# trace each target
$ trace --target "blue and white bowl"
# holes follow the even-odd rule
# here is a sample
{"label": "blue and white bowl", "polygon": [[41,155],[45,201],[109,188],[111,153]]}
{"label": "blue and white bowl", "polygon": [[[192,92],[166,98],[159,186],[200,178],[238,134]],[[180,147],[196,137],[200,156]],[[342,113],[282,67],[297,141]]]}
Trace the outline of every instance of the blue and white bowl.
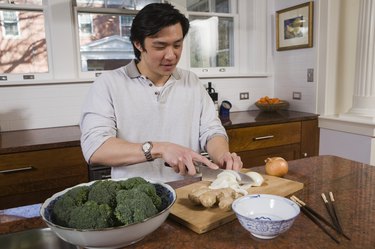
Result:
{"label": "blue and white bowl", "polygon": [[292,201],[286,198],[274,195],[262,194],[258,194],[256,195],[249,195],[239,198],[233,202],[232,207],[233,211],[235,212],[240,224],[254,236],[263,239],[271,239],[287,231],[292,225],[300,212],[299,206]]}

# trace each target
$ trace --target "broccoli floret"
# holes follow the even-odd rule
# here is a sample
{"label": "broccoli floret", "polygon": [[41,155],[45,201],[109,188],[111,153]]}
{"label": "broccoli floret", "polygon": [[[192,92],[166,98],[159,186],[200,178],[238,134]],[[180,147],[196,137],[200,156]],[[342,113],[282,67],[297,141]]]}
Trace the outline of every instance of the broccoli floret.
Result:
{"label": "broccoli floret", "polygon": [[88,197],[89,187],[87,186],[82,186],[78,187],[75,187],[68,191],[63,195],[58,198],[53,207],[52,212],[52,216],[54,221],[58,224],[62,226],[67,226],[69,222],[70,216],[73,209],[82,205],[86,202]]}
{"label": "broccoli floret", "polygon": [[69,224],[69,227],[80,229],[95,229],[104,228],[108,227],[113,226],[114,223],[112,210],[110,206],[106,204],[99,204],[93,201],[87,201],[83,206],[74,208],[71,213]]}
{"label": "broccoli floret", "polygon": [[133,177],[131,178],[126,179],[128,180],[119,181],[120,186],[121,184],[121,189],[125,189],[128,190],[133,188],[141,184],[149,183],[143,178],[141,177]]}
{"label": "broccoli floret", "polygon": [[120,190],[117,194],[117,206],[114,213],[116,217],[122,224],[126,225],[142,221],[145,219],[150,217],[157,213],[158,211],[153,202],[151,198],[145,193],[135,188],[128,190]]}
{"label": "broccoli floret", "polygon": [[71,212],[76,206],[75,200],[71,197],[67,195],[64,195],[57,199],[52,209],[52,220],[57,224],[63,226],[68,226],[69,221]]}
{"label": "broccoli floret", "polygon": [[69,190],[66,194],[74,199],[77,206],[83,205],[88,199],[88,196],[90,188],[89,186],[77,186],[79,187],[75,187]]}
{"label": "broccoli floret", "polygon": [[88,195],[88,200],[94,201],[98,203],[99,204],[106,204],[113,208],[116,206],[116,192],[121,189],[120,188],[120,184],[118,182],[114,181],[106,180],[102,180],[104,181],[98,181],[93,184]]}
{"label": "broccoli floret", "polygon": [[162,206],[162,202],[161,198],[157,195],[156,190],[154,185],[150,183],[145,183],[147,184],[141,184],[136,187],[136,189],[147,194],[151,199],[153,202],[153,203],[158,210],[160,210],[161,206]]}

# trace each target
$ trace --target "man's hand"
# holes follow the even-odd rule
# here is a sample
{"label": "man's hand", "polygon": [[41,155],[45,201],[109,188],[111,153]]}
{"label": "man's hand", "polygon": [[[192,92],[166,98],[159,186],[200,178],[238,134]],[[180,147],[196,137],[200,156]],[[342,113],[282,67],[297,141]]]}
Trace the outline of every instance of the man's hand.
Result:
{"label": "man's hand", "polygon": [[235,153],[226,152],[219,160],[219,165],[223,168],[230,170],[236,170],[236,171],[240,170],[243,166],[243,164],[240,157]]}
{"label": "man's hand", "polygon": [[169,166],[173,168],[175,172],[181,175],[185,175],[187,174],[191,175],[195,175],[196,171],[194,163],[202,163],[213,169],[217,169],[220,167],[213,163],[205,157],[199,154],[188,148],[176,144],[165,142],[167,143],[156,143],[155,149],[160,153],[161,157],[165,162]]}

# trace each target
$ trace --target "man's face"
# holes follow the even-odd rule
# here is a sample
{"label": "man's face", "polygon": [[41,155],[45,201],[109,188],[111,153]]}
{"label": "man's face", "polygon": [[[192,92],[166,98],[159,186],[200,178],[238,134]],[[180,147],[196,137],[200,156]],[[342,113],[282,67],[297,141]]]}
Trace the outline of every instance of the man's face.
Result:
{"label": "man's face", "polygon": [[179,23],[174,25],[166,27],[153,36],[147,37],[145,38],[144,45],[145,49],[142,49],[140,43],[135,43],[136,47],[141,51],[141,60],[138,66],[141,73],[145,75],[155,83],[161,83],[157,81],[162,81],[170,76],[176,67],[176,66],[179,61],[182,52],[183,42],[183,34],[181,25]]}

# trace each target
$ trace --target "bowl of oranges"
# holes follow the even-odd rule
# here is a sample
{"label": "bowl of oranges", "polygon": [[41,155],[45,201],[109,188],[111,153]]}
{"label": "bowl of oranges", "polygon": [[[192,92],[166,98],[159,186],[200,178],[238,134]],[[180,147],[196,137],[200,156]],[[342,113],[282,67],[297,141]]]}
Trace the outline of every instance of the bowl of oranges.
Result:
{"label": "bowl of oranges", "polygon": [[255,104],[259,109],[263,111],[270,112],[280,110],[288,109],[289,105],[289,103],[288,102],[284,100],[280,100],[279,98],[271,98],[267,96],[264,96],[255,102]]}

